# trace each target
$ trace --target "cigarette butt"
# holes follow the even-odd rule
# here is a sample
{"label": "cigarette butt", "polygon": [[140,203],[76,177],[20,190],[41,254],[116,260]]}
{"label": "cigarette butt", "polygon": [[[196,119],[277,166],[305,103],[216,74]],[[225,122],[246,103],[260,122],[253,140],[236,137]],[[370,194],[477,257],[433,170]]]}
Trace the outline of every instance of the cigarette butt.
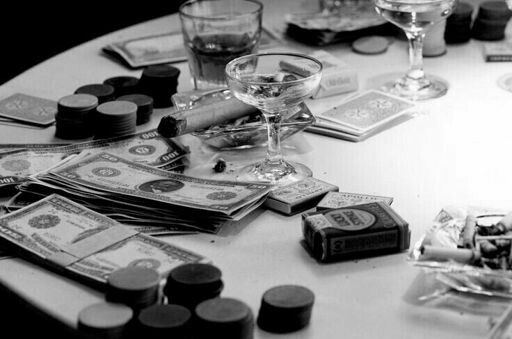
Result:
{"label": "cigarette butt", "polygon": [[466,218],[465,224],[463,228],[462,234],[463,238],[462,244],[464,248],[473,249],[474,247],[475,228],[476,224],[476,219],[473,215],[468,215]]}
{"label": "cigarette butt", "polygon": [[470,249],[462,248],[452,248],[438,247],[427,245],[421,246],[421,251],[422,255],[421,259],[426,260],[432,259],[433,260],[442,260],[440,261],[453,260],[462,263],[470,263],[480,258],[480,254],[476,251]]}
{"label": "cigarette butt", "polygon": [[229,120],[235,119],[258,112],[257,109],[240,101],[234,97],[229,99],[184,111],[180,111],[178,114],[168,115],[162,118],[158,127],[158,132],[165,137],[174,137],[189,133],[215,125],[223,123]]}
{"label": "cigarette butt", "polygon": [[512,229],[512,212],[510,212],[501,219],[498,223],[498,225],[501,225],[505,227],[505,229],[511,231]]}

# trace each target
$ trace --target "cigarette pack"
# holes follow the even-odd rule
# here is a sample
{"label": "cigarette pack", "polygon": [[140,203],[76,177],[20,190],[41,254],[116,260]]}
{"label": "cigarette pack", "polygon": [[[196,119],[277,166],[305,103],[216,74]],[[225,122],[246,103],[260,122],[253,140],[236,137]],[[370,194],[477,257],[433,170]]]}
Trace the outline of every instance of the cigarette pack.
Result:
{"label": "cigarette pack", "polygon": [[328,262],[400,252],[409,248],[410,240],[410,231],[407,222],[402,218],[388,205],[384,202],[373,202],[371,203],[312,213],[303,213],[302,218],[302,228],[305,241],[314,257],[321,262]]}
{"label": "cigarette pack", "polygon": [[328,209],[335,209],[350,206],[363,204],[378,201],[383,201],[389,205],[393,202],[393,198],[391,197],[378,196],[362,194],[355,193],[339,192],[328,192],[317,205],[316,208],[317,211],[322,211]]}
{"label": "cigarette pack", "polygon": [[319,60],[323,66],[321,82],[317,92],[311,96],[315,99],[354,91],[358,90],[358,79],[356,70],[340,59],[329,53],[323,50],[320,50],[310,55]]}
{"label": "cigarette pack", "polygon": [[269,194],[265,202],[265,206],[272,209],[287,215],[292,215],[314,207],[325,194],[331,191],[338,191],[339,188],[336,186],[311,177],[305,179],[286,186],[284,186],[273,191]]}

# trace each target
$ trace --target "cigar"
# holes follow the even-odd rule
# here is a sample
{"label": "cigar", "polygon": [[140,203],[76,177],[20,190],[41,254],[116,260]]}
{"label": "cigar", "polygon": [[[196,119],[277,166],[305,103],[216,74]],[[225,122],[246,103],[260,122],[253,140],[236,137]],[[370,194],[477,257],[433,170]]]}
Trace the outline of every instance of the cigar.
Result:
{"label": "cigar", "polygon": [[473,215],[468,215],[466,218],[465,224],[463,228],[462,233],[463,238],[462,240],[462,244],[464,248],[473,249],[474,247],[475,230],[476,224],[476,219]]}
{"label": "cigar", "polygon": [[453,248],[437,247],[429,245],[423,245],[420,250],[422,255],[421,259],[426,260],[432,259],[435,260],[453,260],[462,263],[469,263],[473,262],[477,260],[481,257],[479,252],[471,249],[461,248]]}
{"label": "cigar", "polygon": [[178,112],[178,114],[168,115],[162,118],[158,127],[158,132],[165,137],[174,137],[189,133],[215,125],[223,123],[229,120],[235,119],[258,112],[256,108],[246,104],[233,97],[228,99],[188,110]]}

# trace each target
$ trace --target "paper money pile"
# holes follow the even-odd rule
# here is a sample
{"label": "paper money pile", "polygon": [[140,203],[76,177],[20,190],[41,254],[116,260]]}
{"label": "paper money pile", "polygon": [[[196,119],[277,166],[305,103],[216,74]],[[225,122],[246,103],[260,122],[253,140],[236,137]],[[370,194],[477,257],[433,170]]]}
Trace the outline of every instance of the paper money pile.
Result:
{"label": "paper money pile", "polygon": [[102,286],[110,273],[122,267],[133,266],[151,267],[164,276],[173,268],[184,263],[206,261],[203,256],[143,234],[122,225],[111,219],[56,194],[53,194],[18,211],[0,217],[0,239],[23,256],[57,269],[64,273],[80,280]]}
{"label": "paper money pile", "polygon": [[107,152],[93,153],[82,152],[78,155],[68,157],[59,165],[44,173],[40,173],[18,187],[21,191],[36,197],[43,197],[53,193],[57,193],[124,224],[142,226],[159,226],[178,232],[197,231],[215,233],[223,225],[232,220],[239,220],[262,204],[271,188],[269,184],[239,182],[212,180],[190,177],[177,173],[173,173],[128,160],[124,158]]}
{"label": "paper money pile", "polygon": [[90,141],[62,146],[36,144],[32,145],[0,145],[0,188],[16,185],[26,180],[28,176],[44,171],[59,164],[62,160],[72,154],[78,153],[84,150],[99,152],[106,150],[111,153],[121,156],[132,161],[167,170],[178,170],[187,165],[186,155],[190,152],[185,147],[169,138],[162,137],[155,129],[145,132],[139,133],[132,136]]}

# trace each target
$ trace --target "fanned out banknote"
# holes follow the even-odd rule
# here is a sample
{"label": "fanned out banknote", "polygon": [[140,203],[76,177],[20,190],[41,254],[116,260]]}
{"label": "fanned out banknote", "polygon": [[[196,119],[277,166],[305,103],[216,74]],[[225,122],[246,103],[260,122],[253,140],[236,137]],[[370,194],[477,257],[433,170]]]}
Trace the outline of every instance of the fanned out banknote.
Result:
{"label": "fanned out banknote", "polygon": [[173,268],[184,263],[206,261],[204,257],[193,252],[138,232],[70,200],[56,194],[53,194],[19,210],[0,217],[0,238],[11,245],[22,256],[59,269],[63,272],[90,282],[104,284],[109,274],[115,270],[123,267],[141,265],[156,269],[163,277]]}
{"label": "fanned out banknote", "polygon": [[15,185],[25,181],[28,176],[47,170],[59,164],[62,159],[85,150],[93,152],[108,151],[131,161],[168,170],[180,169],[187,164],[182,161],[189,152],[188,148],[173,140],[162,136],[155,130],[140,133],[127,137],[121,137],[103,140],[97,140],[57,147],[49,145],[45,147],[32,145],[25,147],[18,145],[19,149],[6,152],[0,154],[0,187]]}
{"label": "fanned out banknote", "polygon": [[215,232],[228,221],[241,219],[262,204],[272,186],[270,184],[213,180],[192,177],[166,171],[131,161],[107,152],[95,153],[84,152],[44,173],[40,173],[19,186],[20,190],[36,196],[45,196],[54,192],[71,199],[85,206],[125,224],[141,226],[147,225],[173,227],[185,230],[193,230],[205,232]]}

